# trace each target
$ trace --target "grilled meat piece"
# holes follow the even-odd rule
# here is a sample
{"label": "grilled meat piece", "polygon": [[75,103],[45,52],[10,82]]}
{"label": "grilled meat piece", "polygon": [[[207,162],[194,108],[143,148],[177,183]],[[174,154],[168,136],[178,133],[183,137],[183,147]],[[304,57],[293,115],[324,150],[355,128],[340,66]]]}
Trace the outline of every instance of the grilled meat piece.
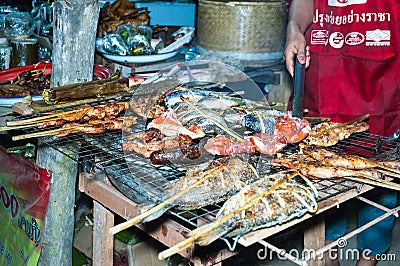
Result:
{"label": "grilled meat piece", "polygon": [[317,160],[324,165],[346,168],[347,169],[354,169],[356,170],[372,168],[379,166],[377,162],[371,160],[360,156],[354,155],[340,155],[332,151],[323,148],[311,147],[302,147],[302,152],[312,157]]}
{"label": "grilled meat piece", "polygon": [[382,174],[374,170],[365,169],[359,170],[348,169],[339,167],[329,166],[323,165],[309,156],[303,155],[298,156],[284,157],[273,159],[271,161],[271,165],[282,166],[291,169],[297,170],[304,175],[311,178],[326,179],[338,178],[347,177],[368,177],[378,179],[383,177]]}
{"label": "grilled meat piece", "polygon": [[[168,163],[168,157],[173,158],[179,158],[177,151],[171,151],[177,148],[183,149],[187,148],[192,144],[192,140],[189,136],[183,135],[174,136],[170,137],[163,137],[159,129],[153,128],[143,131],[134,133],[129,135],[126,142],[122,143],[122,149],[127,152],[133,151],[147,158],[155,151],[161,151],[154,154],[153,159],[156,164]],[[194,153],[194,149],[193,151],[186,151],[182,154],[188,153],[186,154]],[[168,151],[165,155],[161,150],[165,149]],[[190,157],[194,158],[194,155],[190,155],[188,158]],[[175,152],[175,156],[171,155]]]}
{"label": "grilled meat piece", "polygon": [[200,150],[196,147],[184,148],[177,147],[169,149],[166,149],[155,151],[150,154],[150,161],[154,164],[161,164],[174,163],[181,164],[186,162],[190,162],[190,160],[192,160],[200,158],[201,156]]}
{"label": "grilled meat piece", "polygon": [[324,146],[330,146],[334,145],[340,141],[347,138],[352,134],[366,131],[369,129],[369,125],[365,122],[356,122],[348,124],[344,123],[327,122],[323,122],[313,127],[307,138],[303,141],[309,145]]}
{"label": "grilled meat piece", "polygon": [[255,146],[251,141],[247,140],[242,142],[238,141],[234,141],[227,137],[222,135],[221,135],[216,136],[216,137],[208,139],[206,144],[204,145],[204,149],[208,152],[215,155],[227,156],[235,154],[244,153],[250,153],[248,154],[254,153],[256,148]]}
{"label": "grilled meat piece", "polygon": [[66,123],[68,124],[64,124],[61,128],[65,130],[59,132],[56,136],[61,137],[67,136],[68,135],[72,133],[80,132],[90,134],[100,134],[105,132],[105,126],[104,124],[84,125],[76,123]]}
{"label": "grilled meat piece", "polygon": [[281,136],[285,137],[287,143],[297,143],[301,141],[308,136],[311,130],[311,125],[308,121],[304,119],[300,119],[292,117],[292,112],[287,112],[284,116],[276,117],[276,124],[274,130],[274,135]]}

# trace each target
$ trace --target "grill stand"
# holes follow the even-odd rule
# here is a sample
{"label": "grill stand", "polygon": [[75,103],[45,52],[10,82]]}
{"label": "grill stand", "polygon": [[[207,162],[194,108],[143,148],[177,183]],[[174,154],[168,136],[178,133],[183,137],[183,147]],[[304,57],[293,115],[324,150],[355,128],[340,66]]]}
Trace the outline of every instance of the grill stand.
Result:
{"label": "grill stand", "polygon": [[[114,215],[116,214],[125,219],[129,219],[137,215],[137,205],[122,194],[105,180],[103,173],[99,172],[95,175],[84,173],[80,174],[79,179],[79,190],[92,198],[95,204],[94,218],[93,265],[111,265],[113,245],[112,236],[107,230],[114,225]],[[250,233],[240,238],[239,243],[245,247],[258,243],[274,251],[279,251],[280,249],[266,242],[265,239],[311,218],[314,225],[304,232],[304,248],[310,250],[317,251],[317,259],[310,258],[303,260],[289,256],[288,259],[299,265],[324,265],[324,261],[318,258],[319,252],[325,252],[335,244],[324,246],[325,239],[323,237],[325,229],[323,215],[308,215],[284,224]],[[184,234],[190,230],[181,224],[168,218],[163,218],[157,222],[137,226],[142,230],[160,242],[169,247],[185,239]],[[194,251],[194,246],[192,246],[179,254],[189,260],[195,265],[221,265],[222,261],[238,253],[238,249],[234,251],[229,251],[228,248],[222,249],[215,253],[213,257],[201,258],[196,256]],[[331,198],[329,198],[318,203],[319,209],[317,214],[321,214],[331,208],[337,207],[341,204],[351,199],[356,198],[361,194],[371,190],[371,186],[363,185],[360,190],[356,188],[346,191]],[[378,217],[377,219],[363,227],[347,234],[344,238],[348,238],[352,237],[383,219],[382,217]],[[389,211],[383,216],[395,215],[400,207]]]}

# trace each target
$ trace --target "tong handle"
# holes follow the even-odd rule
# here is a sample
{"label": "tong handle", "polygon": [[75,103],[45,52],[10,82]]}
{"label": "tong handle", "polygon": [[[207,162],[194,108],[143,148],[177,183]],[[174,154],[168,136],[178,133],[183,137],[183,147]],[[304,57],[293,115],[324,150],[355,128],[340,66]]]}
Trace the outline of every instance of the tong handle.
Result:
{"label": "tong handle", "polygon": [[292,115],[295,117],[302,119],[303,117],[303,107],[304,91],[305,69],[305,64],[301,64],[295,57],[294,73],[293,78],[293,89],[292,110]]}

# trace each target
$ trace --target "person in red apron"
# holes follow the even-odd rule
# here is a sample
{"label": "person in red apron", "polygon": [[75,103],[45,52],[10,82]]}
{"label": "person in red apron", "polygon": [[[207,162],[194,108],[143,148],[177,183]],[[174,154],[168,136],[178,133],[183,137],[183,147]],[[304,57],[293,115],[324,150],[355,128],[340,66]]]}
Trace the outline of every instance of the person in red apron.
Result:
{"label": "person in red apron", "polygon": [[[400,128],[400,17],[400,0],[292,0],[290,6],[284,57],[288,71],[293,76],[295,59],[307,66],[304,97],[304,108],[308,109],[306,116],[317,117],[327,117],[336,122],[346,122],[366,114],[370,115],[368,121],[370,133],[388,136]],[[390,245],[391,228],[394,220],[393,215],[358,235],[358,247],[362,250],[371,250],[367,257],[362,255],[358,265],[374,265],[376,261],[371,260],[379,254],[386,252]],[[395,207],[397,199],[395,191],[384,190],[373,194],[374,199],[390,208]],[[359,217],[359,225],[361,226],[384,212],[372,207],[363,206],[360,210]],[[336,223],[326,224],[327,240],[332,240],[341,236],[346,227],[342,220]]]}

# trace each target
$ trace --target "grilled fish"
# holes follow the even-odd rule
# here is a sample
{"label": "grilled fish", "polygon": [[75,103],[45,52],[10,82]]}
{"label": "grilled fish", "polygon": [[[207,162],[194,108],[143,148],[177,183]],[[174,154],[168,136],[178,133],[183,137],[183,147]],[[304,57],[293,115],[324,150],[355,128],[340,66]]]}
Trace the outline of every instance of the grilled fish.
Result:
{"label": "grilled fish", "polygon": [[[250,164],[239,158],[231,157],[224,157],[205,164],[198,165],[188,168],[185,175],[176,182],[170,185],[165,190],[168,192],[161,198],[165,201],[186,190],[200,179],[204,179],[204,181],[196,185],[194,188],[190,189],[171,203],[156,212],[151,214],[143,220],[145,222],[153,220],[159,217],[169,209],[173,207],[180,209],[196,209],[208,205],[217,203],[227,199],[230,196],[236,193],[246,185],[258,179],[257,175]],[[154,205],[146,206],[140,211],[142,212],[153,207]]]}
{"label": "grilled fish", "polygon": [[[295,218],[300,217],[309,212],[315,212],[317,209],[317,201],[316,203],[317,191],[313,186],[309,187],[293,179],[288,180],[273,190],[274,185],[283,180],[293,173],[287,172],[280,172],[275,174],[266,176],[248,185],[235,195],[228,199],[217,214],[213,223],[204,225],[191,232],[188,237],[192,237],[202,232],[206,228],[230,215],[235,214],[232,218],[228,220],[220,226],[206,234],[199,237],[196,241],[199,245],[206,245],[221,237],[232,237],[241,236],[251,231],[263,228],[269,227],[289,221]],[[256,202],[249,207],[244,208],[245,205],[252,201]],[[265,192],[272,188],[269,194]],[[260,197],[259,201],[256,197]],[[243,209],[241,212],[237,210]]]}

